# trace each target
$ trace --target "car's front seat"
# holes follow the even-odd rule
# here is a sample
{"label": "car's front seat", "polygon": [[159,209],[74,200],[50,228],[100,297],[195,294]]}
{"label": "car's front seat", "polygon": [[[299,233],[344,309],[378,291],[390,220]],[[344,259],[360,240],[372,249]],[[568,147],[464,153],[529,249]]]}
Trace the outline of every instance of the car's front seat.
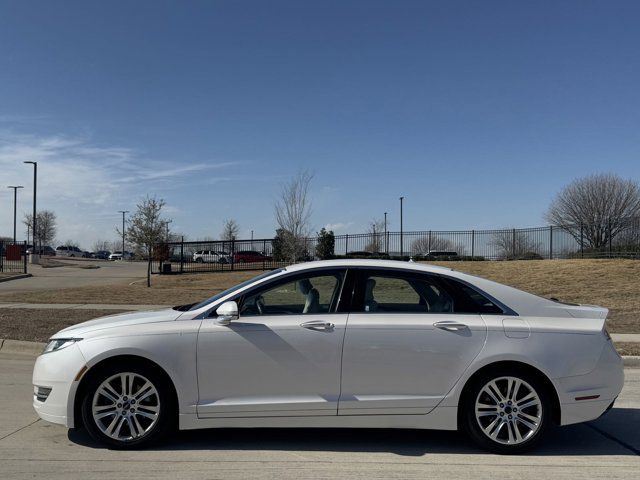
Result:
{"label": "car's front seat", "polygon": [[307,279],[298,281],[298,287],[303,295],[305,295],[305,303],[302,314],[311,313],[318,313],[320,305],[319,304],[319,294],[318,290],[314,288],[310,281]]}
{"label": "car's front seat", "polygon": [[365,288],[365,294],[364,298],[365,312],[373,312],[377,310],[377,303],[374,298],[374,290],[376,285],[376,281],[370,278],[366,281]]}

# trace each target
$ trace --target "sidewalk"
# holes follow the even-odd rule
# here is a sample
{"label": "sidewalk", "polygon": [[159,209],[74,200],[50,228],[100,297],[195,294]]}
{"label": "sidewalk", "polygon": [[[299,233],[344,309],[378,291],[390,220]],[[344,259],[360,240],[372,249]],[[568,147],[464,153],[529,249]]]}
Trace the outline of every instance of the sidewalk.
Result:
{"label": "sidewalk", "polygon": [[137,311],[154,310],[166,308],[171,308],[167,305],[147,305],[111,304],[66,304],[26,303],[4,303],[0,302],[0,309],[74,309],[97,310],[122,310]]}
{"label": "sidewalk", "polygon": [[617,342],[640,343],[640,334],[621,334],[611,333],[610,336],[611,336],[613,341]]}

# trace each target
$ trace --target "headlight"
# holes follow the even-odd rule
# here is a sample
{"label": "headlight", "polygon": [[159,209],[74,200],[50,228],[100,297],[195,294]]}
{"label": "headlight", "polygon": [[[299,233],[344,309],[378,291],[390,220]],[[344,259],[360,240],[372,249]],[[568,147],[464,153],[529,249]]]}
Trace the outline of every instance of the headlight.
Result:
{"label": "headlight", "polygon": [[44,353],[48,353],[63,349],[71,345],[76,342],[82,340],[78,338],[60,338],[58,339],[51,339],[47,344],[43,352]]}

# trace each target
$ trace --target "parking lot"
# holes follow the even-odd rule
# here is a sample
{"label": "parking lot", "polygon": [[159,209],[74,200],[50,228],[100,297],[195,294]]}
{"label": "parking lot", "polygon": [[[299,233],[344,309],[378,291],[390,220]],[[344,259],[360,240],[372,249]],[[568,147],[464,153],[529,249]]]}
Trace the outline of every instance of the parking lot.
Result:
{"label": "parking lot", "polygon": [[119,284],[125,284],[145,278],[147,265],[143,262],[130,262],[75,259],[56,261],[64,266],[48,268],[38,265],[28,265],[28,271],[33,277],[0,283],[0,294],[48,290],[57,290],[67,288],[73,288],[89,286],[99,286]]}
{"label": "parking lot", "polygon": [[85,479],[90,471],[92,479],[135,478],[227,479],[232,478],[315,478],[387,479],[440,478],[508,479],[571,478],[636,478],[640,467],[640,369],[626,369],[625,387],[614,409],[598,421],[552,430],[539,450],[525,456],[499,456],[482,452],[456,432],[384,430],[209,430],[177,433],[173,441],[149,450],[125,452],[109,450],[96,446],[83,431],[68,432],[65,428],[38,420],[31,406],[32,391],[31,374],[34,358],[26,355],[0,353],[0,479],[50,478]]}

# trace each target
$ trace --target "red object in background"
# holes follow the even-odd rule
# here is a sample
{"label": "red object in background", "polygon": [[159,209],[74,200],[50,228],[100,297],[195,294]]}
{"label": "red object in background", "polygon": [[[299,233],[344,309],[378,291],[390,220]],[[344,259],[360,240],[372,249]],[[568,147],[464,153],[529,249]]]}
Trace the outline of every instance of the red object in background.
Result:
{"label": "red object in background", "polygon": [[22,246],[20,245],[8,245],[6,249],[6,260],[9,261],[17,261],[21,260]]}
{"label": "red object in background", "polygon": [[240,251],[234,254],[234,263],[250,263],[268,261],[272,261],[272,257],[256,251]]}

